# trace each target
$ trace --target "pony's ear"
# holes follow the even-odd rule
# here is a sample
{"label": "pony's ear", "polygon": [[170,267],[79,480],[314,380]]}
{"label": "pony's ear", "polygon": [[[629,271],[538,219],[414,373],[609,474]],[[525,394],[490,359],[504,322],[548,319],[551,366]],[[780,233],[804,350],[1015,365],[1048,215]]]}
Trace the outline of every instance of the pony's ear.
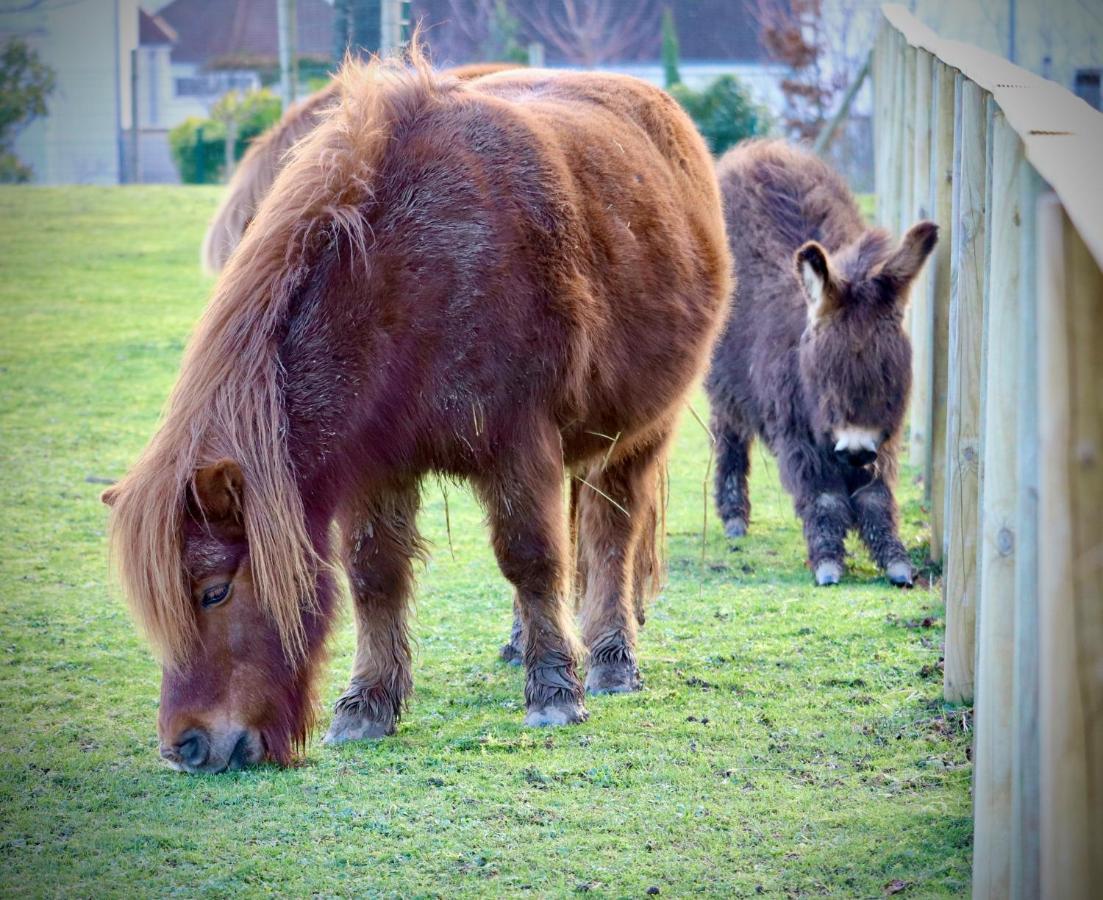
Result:
{"label": "pony's ear", "polygon": [[827,252],[818,242],[810,241],[800,247],[795,256],[797,274],[808,304],[809,320],[814,321],[834,311],[839,306],[841,294],[838,280],[832,269]]}
{"label": "pony's ear", "polygon": [[240,522],[243,511],[243,501],[244,479],[240,466],[232,460],[224,459],[196,471],[193,481],[193,496],[203,517],[212,521],[225,522]]}
{"label": "pony's ear", "polygon": [[910,229],[904,236],[899,246],[883,265],[878,276],[889,288],[898,294],[910,285],[937,244],[939,227],[931,221],[921,221]]}
{"label": "pony's ear", "polygon": [[100,496],[101,502],[102,502],[109,507],[113,507],[116,501],[118,489],[116,485],[112,485],[103,491]]}

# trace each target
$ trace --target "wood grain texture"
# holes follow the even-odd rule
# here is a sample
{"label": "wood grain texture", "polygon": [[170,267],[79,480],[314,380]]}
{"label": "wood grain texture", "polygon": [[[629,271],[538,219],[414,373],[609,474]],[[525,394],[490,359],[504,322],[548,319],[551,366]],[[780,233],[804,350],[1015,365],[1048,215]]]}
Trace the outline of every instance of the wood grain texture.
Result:
{"label": "wood grain texture", "polygon": [[989,176],[988,271],[983,362],[982,471],[978,552],[979,584],[977,615],[977,644],[974,769],[974,860],[973,893],[974,898],[1005,897],[1010,893],[1012,849],[1012,775],[1015,561],[1017,539],[1018,449],[1017,415],[1021,397],[1019,348],[1020,302],[1020,180],[1026,167],[1020,139],[997,110],[990,117],[992,156]]}
{"label": "wood grain texture", "polygon": [[981,369],[985,279],[985,192],[988,151],[985,92],[977,84],[957,75],[956,96],[953,208],[954,231],[951,254],[951,308],[949,338],[948,409],[943,593],[946,607],[946,634],[944,694],[949,702],[966,702],[973,698],[977,577],[977,531],[979,514]]}
{"label": "wood grain texture", "polygon": [[1041,458],[1039,502],[1039,665],[1041,841],[1041,896],[1075,898],[1098,897],[1103,880],[1103,401],[1103,275],[1064,208],[1054,196],[1039,205],[1038,312]]}
{"label": "wood grain texture", "polygon": [[946,474],[946,436],[948,420],[949,317],[951,290],[951,258],[954,235],[958,227],[953,216],[953,170],[955,119],[955,75],[953,69],[936,59],[932,68],[932,115],[933,125],[930,167],[930,207],[932,218],[941,226],[940,241],[928,263],[928,293],[932,319],[931,382],[931,427],[929,468],[926,474],[926,493],[931,533],[930,554],[933,561],[941,562],[943,558]]}

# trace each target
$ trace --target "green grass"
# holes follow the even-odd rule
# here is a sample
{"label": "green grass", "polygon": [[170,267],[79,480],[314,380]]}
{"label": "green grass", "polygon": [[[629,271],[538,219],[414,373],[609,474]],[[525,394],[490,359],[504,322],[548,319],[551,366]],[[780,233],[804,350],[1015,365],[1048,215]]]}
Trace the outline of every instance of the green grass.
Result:
{"label": "green grass", "polygon": [[[197,246],[218,194],[203,188],[0,190],[0,431],[2,435],[0,591],[0,895],[327,895],[462,896],[496,894],[643,896],[652,885],[666,894],[880,896],[894,879],[907,883],[907,897],[960,893],[968,887],[971,839],[967,711],[942,705],[938,667],[943,619],[936,590],[891,590],[855,543],[850,575],[839,589],[812,588],[798,522],[765,451],[754,452],[752,534],[736,549],[723,539],[710,508],[708,538],[702,551],[702,488],[709,452],[703,429],[686,415],[672,459],[667,548],[671,578],[641,635],[642,694],[590,699],[590,722],[564,731],[522,728],[522,674],[495,661],[510,620],[510,592],[494,566],[478,510],[465,491],[450,491],[454,560],[448,549],[440,490],[427,486],[422,528],[437,550],[420,578],[414,699],[396,738],[332,751],[312,742],[302,767],[204,777],[175,775],[157,760],[155,732],[159,671],[106,582],[101,486],[86,479],[118,476],[150,435],[209,285],[198,273]],[[909,473],[901,484],[905,541],[922,559],[927,535],[918,491]],[[328,706],[345,684],[354,644],[347,615],[336,637],[323,699]]]}

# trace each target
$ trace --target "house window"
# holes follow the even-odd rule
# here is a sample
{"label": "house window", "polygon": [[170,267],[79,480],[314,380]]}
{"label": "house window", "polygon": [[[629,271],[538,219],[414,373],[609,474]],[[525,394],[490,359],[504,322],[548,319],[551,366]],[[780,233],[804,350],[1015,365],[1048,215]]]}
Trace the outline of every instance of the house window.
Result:
{"label": "house window", "polygon": [[1081,69],[1076,71],[1074,83],[1074,90],[1075,94],[1097,110],[1101,109],[1101,69]]}
{"label": "house window", "polygon": [[230,90],[249,91],[260,87],[259,77],[252,72],[217,71],[198,74],[193,76],[179,77],[175,79],[175,92],[177,97],[218,97]]}

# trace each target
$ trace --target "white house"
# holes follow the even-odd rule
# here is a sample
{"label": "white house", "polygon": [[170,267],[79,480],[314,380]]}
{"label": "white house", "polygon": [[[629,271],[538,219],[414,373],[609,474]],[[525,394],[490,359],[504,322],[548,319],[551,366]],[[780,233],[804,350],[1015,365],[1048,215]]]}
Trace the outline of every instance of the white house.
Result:
{"label": "white house", "polygon": [[115,184],[124,179],[127,146],[124,138],[131,126],[131,51],[138,47],[138,0],[24,0],[0,3],[0,41],[13,37],[23,38],[56,73],[56,88],[49,100],[49,116],[32,123],[16,138],[14,152],[33,168],[35,181],[48,184],[67,183]]}

